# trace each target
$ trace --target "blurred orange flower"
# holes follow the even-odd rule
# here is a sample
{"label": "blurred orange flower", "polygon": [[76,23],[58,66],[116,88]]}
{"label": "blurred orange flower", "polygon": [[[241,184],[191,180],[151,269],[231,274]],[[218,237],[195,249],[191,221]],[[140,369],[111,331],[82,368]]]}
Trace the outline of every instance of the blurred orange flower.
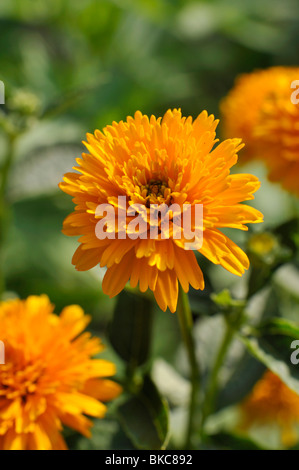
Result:
{"label": "blurred orange flower", "polygon": [[63,309],[60,316],[55,315],[47,295],[41,296],[31,296],[26,300],[11,300],[0,303],[0,336],[5,346],[5,364],[0,366],[0,449],[42,450],[67,449],[66,444],[61,434],[62,425],[68,426],[89,437],[92,423],[85,415],[101,418],[105,415],[106,407],[102,402],[115,398],[121,391],[120,386],[114,382],[105,378],[115,374],[115,365],[107,360],[90,358],[104,349],[98,338],[92,338],[89,333],[81,333],[91,319],[76,304]]}
{"label": "blurred orange flower", "polygon": [[[86,146],[89,152],[77,160],[79,166],[75,167],[76,173],[67,173],[59,188],[72,196],[77,209],[64,220],[63,232],[67,235],[80,237],[80,245],[75,253],[72,261],[77,270],[87,270],[99,264],[107,269],[102,286],[104,292],[112,298],[121,291],[129,280],[132,287],[138,286],[141,291],[152,290],[161,309],[165,311],[168,306],[173,313],[176,309],[178,294],[178,281],[186,293],[191,285],[196,289],[204,289],[203,275],[193,251],[186,249],[184,238],[176,239],[172,236],[173,225],[168,239],[163,239],[160,233],[157,239],[150,239],[150,224],[147,219],[148,238],[143,239],[117,238],[98,239],[96,235],[96,225],[100,218],[95,213],[99,204],[111,204],[117,212],[135,204],[144,205],[148,211],[151,204],[178,204],[181,209],[184,203],[193,207],[197,204],[203,204],[203,245],[198,251],[214,263],[237,275],[242,275],[249,266],[248,258],[241,249],[218,229],[224,227],[230,227],[247,230],[246,223],[257,223],[262,221],[262,214],[253,207],[240,203],[252,199],[260,184],[257,178],[249,174],[230,175],[230,168],[237,162],[237,152],[242,146],[240,139],[228,139],[212,149],[217,141],[215,131],[218,121],[204,111],[195,119],[182,117],[181,110],[167,111],[163,118],[148,117],[137,110],[134,117],[128,117],[126,122],[113,123],[102,131],[96,130],[94,135],[88,133]],[[118,196],[125,197],[124,208],[119,208]]]}
{"label": "blurred orange flower", "polygon": [[299,423],[299,396],[285,385],[277,375],[268,370],[261,379],[255,385],[251,393],[244,401],[241,405],[243,420],[242,427],[246,429],[255,424],[276,424],[280,427],[282,443],[287,446],[295,444],[298,440],[298,436],[295,425]]}
{"label": "blurred orange flower", "polygon": [[246,145],[244,155],[240,161],[246,161],[253,158],[263,159],[267,164],[269,171],[269,179],[274,182],[280,182],[284,188],[299,195],[298,177],[299,173],[299,110],[298,91],[299,67],[273,67],[266,70],[261,70],[242,75],[237,79],[234,87],[224,99],[221,104],[225,138],[234,136],[242,138]]}

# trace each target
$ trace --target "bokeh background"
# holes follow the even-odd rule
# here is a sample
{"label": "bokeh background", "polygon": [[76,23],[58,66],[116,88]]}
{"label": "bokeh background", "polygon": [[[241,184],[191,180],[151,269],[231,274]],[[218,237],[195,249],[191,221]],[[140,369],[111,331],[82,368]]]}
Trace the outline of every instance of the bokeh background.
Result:
{"label": "bokeh background", "polygon": [[[6,107],[1,106],[0,163],[8,151],[7,130],[15,128],[19,134],[16,141],[14,160],[7,192],[10,205],[9,226],[4,253],[4,262],[7,296],[16,295],[24,298],[31,294],[47,293],[59,312],[65,305],[77,303],[93,316],[92,330],[104,335],[116,301],[102,295],[100,282],[102,274],[99,268],[83,273],[76,272],[70,261],[78,242],[61,234],[62,221],[73,209],[72,200],[57,188],[63,174],[69,171],[83,150],[82,142],[86,133],[131,115],[138,109],[147,114],[163,115],[168,108],[180,107],[184,115],[196,116],[204,109],[220,118],[219,102],[231,88],[237,75],[273,65],[298,65],[299,49],[299,3],[295,0],[201,0],[50,0],[46,2],[27,0],[2,0],[0,4],[0,78],[6,86]],[[265,214],[264,231],[289,221],[298,211],[298,202],[278,186],[267,182],[262,164],[246,165],[246,170],[259,176],[263,183],[253,204]],[[208,289],[201,293],[191,293],[193,312],[214,313],[209,294],[229,288],[236,298],[243,298],[246,276],[240,280],[203,260]],[[163,314],[159,310],[154,326],[152,356],[174,363],[178,353],[179,333],[177,324],[170,313]],[[283,292],[282,315],[294,318],[298,312],[298,271],[290,273],[292,282],[286,281],[287,274],[278,272],[275,286]],[[244,234],[232,233],[233,241],[245,243]]]}

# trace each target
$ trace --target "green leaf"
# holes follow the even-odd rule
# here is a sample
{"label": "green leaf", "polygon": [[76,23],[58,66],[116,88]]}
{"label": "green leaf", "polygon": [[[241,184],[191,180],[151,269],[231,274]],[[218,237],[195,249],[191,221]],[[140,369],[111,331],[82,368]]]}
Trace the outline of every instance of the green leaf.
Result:
{"label": "green leaf", "polygon": [[218,445],[221,449],[246,450],[264,450],[259,445],[250,439],[245,437],[223,432],[213,435],[208,437],[211,439],[214,446]]}
{"label": "green leaf", "polygon": [[291,249],[294,254],[298,245],[299,221],[297,217],[285,222],[274,229],[274,233],[278,236],[283,240],[283,243]]}
{"label": "green leaf", "polygon": [[296,265],[291,263],[287,263],[282,266],[276,273],[274,277],[274,285],[276,289],[279,293],[281,298],[283,296],[288,296],[293,303],[298,303],[299,299],[298,287],[299,283],[299,271]]}
{"label": "green leaf", "polygon": [[152,303],[148,298],[123,291],[119,294],[114,313],[113,319],[109,327],[109,336],[111,344],[120,357],[128,363],[133,368],[141,365],[145,363],[149,356],[150,344],[152,325]]}
{"label": "green leaf", "polygon": [[245,301],[241,300],[232,299],[229,289],[225,289],[220,292],[216,294],[215,293],[211,294],[211,298],[216,305],[223,310],[225,310],[233,308],[239,308],[241,309],[245,307],[246,303]]}
{"label": "green leaf", "polygon": [[299,394],[299,368],[291,363],[290,357],[293,350],[290,348],[292,339],[284,335],[271,335],[258,338],[251,337],[247,337],[239,335],[239,338],[247,348],[249,352],[282,380],[287,386],[298,394]]}
{"label": "green leaf", "polygon": [[[154,304],[153,309],[154,316],[155,320],[153,324],[152,342],[151,353],[151,359],[159,358],[164,357],[162,358],[171,364],[174,364],[176,356],[178,349],[178,345],[181,341],[181,335],[178,322],[174,320],[173,316],[169,314],[162,314],[162,313],[157,304]],[[163,332],[167,332],[167,334],[160,334]]]}
{"label": "green leaf", "polygon": [[262,324],[259,328],[263,335],[274,335],[279,334],[289,336],[295,339],[299,339],[299,325],[292,321],[282,318],[273,318]]}
{"label": "green leaf", "polygon": [[67,439],[70,449],[85,450],[132,450],[134,449],[130,441],[121,428],[119,423],[114,419],[106,417],[104,420],[95,420],[91,431],[92,433],[91,438],[82,437],[75,433]]}
{"label": "green leaf", "polygon": [[121,424],[126,434],[137,449],[145,449],[152,450],[165,449],[168,441],[169,412],[167,403],[160,395],[156,387],[148,375],[146,376],[141,391],[119,407],[118,412]]}
{"label": "green leaf", "polygon": [[238,329],[245,320],[245,315],[244,310],[246,305],[246,301],[244,300],[233,299],[228,289],[223,289],[220,293],[216,294],[215,293],[211,294],[211,298],[220,310],[222,312],[225,314],[226,321],[236,329]]}
{"label": "green leaf", "polygon": [[218,396],[216,406],[217,411],[221,409],[232,405],[238,403],[248,395],[248,391],[252,389],[255,384],[262,376],[265,370],[264,364],[262,364],[249,354],[246,349],[241,351],[244,353],[239,357],[238,353],[234,359],[233,352],[238,348],[231,348],[230,353],[223,365],[222,373],[228,375],[227,379],[224,383],[220,383],[221,387]]}
{"label": "green leaf", "polygon": [[[248,392],[262,375],[264,371],[264,366],[249,354],[244,345],[236,338],[232,341],[218,376],[219,390],[216,406],[217,411],[240,401],[248,394]],[[223,315],[219,314],[209,318],[204,318],[194,326],[194,335],[196,343],[196,355],[201,367],[202,377],[202,385],[203,389],[206,387],[208,378],[216,358],[216,355],[225,334],[225,320]]]}

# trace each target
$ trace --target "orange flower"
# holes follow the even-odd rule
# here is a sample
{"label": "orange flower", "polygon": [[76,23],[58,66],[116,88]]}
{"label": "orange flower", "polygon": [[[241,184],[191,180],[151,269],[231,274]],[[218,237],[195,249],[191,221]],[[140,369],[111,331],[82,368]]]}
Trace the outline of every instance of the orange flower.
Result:
{"label": "orange flower", "polygon": [[252,392],[244,401],[241,405],[243,420],[242,427],[246,429],[254,424],[276,424],[280,427],[282,443],[288,447],[294,444],[298,441],[298,436],[295,425],[299,424],[299,396],[285,385],[277,375],[268,370],[261,379],[255,385]]}
{"label": "orange flower", "polygon": [[[294,81],[299,79],[299,67],[273,67],[266,70],[262,70],[240,76],[237,80],[234,87],[223,101],[221,107],[224,120],[224,132],[226,137],[236,136],[242,138],[246,144],[246,148],[243,161],[253,158],[260,158],[265,161],[269,169],[269,179],[274,182],[279,182],[289,191],[299,194],[298,178],[299,174],[299,106],[296,102],[297,91],[290,87]],[[294,99],[290,100],[292,95]]]}
{"label": "orange flower", "polygon": [[[184,203],[193,209],[196,204],[203,204],[203,245],[198,251],[214,263],[219,264],[236,275],[242,275],[249,266],[248,258],[243,251],[218,229],[224,227],[230,227],[247,230],[246,224],[262,222],[262,214],[250,206],[244,205],[242,201],[253,199],[252,193],[259,188],[258,178],[248,174],[230,175],[230,169],[237,161],[237,152],[242,146],[239,139],[230,139],[218,145],[214,150],[217,121],[204,110],[196,119],[182,117],[180,110],[168,110],[163,118],[148,117],[137,111],[134,117],[128,117],[126,122],[113,123],[102,131],[96,130],[94,135],[88,134],[86,146],[89,152],[77,160],[79,166],[73,168],[79,172],[64,175],[64,182],[59,185],[61,189],[75,198],[76,210],[64,221],[63,234],[80,236],[80,245],[75,253],[72,261],[77,270],[87,270],[98,264],[108,267],[102,285],[103,291],[111,297],[119,293],[129,280],[132,287],[139,285],[141,291],[152,290],[161,309],[165,311],[168,306],[173,313],[176,309],[179,281],[184,291],[188,291],[190,283],[195,289],[204,289],[203,275],[193,251],[186,249],[184,235],[179,240],[172,236],[174,225],[170,227],[168,239],[163,239],[160,233],[157,239],[150,239],[151,224],[147,216],[147,239],[118,238],[97,239],[96,226],[99,219],[96,213],[97,205],[109,203],[119,212],[118,195],[125,198],[124,210],[134,204],[141,204],[149,211],[150,204],[178,204],[181,209]],[[126,222],[133,218],[127,217]]]}
{"label": "orange flower", "polygon": [[114,363],[101,359],[90,359],[103,349],[99,339],[91,337],[89,333],[80,334],[91,320],[78,305],[74,305],[64,308],[60,316],[53,314],[53,307],[46,295],[38,297],[32,296],[25,300],[13,300],[0,303],[0,337],[5,347],[5,364],[0,366],[0,449],[42,450],[63,449],[67,448],[61,433],[62,423],[89,437],[92,422],[83,415],[103,418],[107,407],[101,402],[111,400],[120,393],[121,389],[119,385],[105,378],[115,373]]}

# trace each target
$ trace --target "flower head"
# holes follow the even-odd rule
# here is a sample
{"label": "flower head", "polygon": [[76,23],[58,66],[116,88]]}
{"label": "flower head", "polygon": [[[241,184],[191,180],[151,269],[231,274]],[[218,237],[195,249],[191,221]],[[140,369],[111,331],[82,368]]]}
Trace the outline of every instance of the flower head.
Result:
{"label": "flower head", "polygon": [[266,424],[276,424],[280,427],[282,443],[287,446],[293,445],[299,439],[296,430],[295,425],[299,423],[299,396],[285,385],[278,376],[268,370],[260,380],[255,385],[251,393],[244,401],[241,405],[241,409],[243,417],[242,427],[246,429],[255,424],[263,425]]}
{"label": "flower head", "polygon": [[[178,281],[186,293],[191,285],[196,289],[204,289],[203,274],[197,262],[194,252],[186,248],[186,238],[182,231],[177,239],[173,233],[178,227],[174,221],[174,212],[170,221],[169,238],[163,238],[163,231],[158,220],[158,235],[156,239],[151,238],[151,223],[149,213],[153,204],[170,206],[176,204],[181,210],[184,205],[191,206],[192,229],[196,228],[193,210],[197,204],[203,206],[202,230],[203,234],[202,246],[197,250],[214,263],[219,264],[234,274],[241,275],[249,265],[248,259],[244,252],[219,230],[224,226],[247,230],[246,224],[262,222],[262,214],[252,207],[240,203],[254,198],[252,194],[259,188],[259,180],[250,174],[230,175],[230,168],[237,162],[237,151],[242,147],[240,139],[228,139],[212,149],[217,141],[215,131],[218,121],[204,111],[195,119],[182,117],[181,110],[167,111],[163,118],[148,117],[137,110],[134,117],[128,117],[126,121],[116,122],[100,131],[96,130],[94,135],[88,133],[86,146],[89,152],[82,155],[77,161],[76,173],[67,173],[59,188],[74,197],[76,210],[64,220],[63,233],[80,236],[80,245],[71,260],[78,270],[87,270],[99,264],[107,267],[102,286],[104,292],[111,297],[119,293],[129,280],[132,287],[139,285],[141,291],[152,290],[159,305],[164,312],[168,306],[173,313],[177,309]],[[117,212],[139,203],[145,208],[145,238],[118,237],[99,239],[96,235],[96,227],[101,216],[97,215],[98,204],[110,204]],[[129,221],[133,218],[128,215],[125,224],[126,234],[130,235]],[[121,195],[123,208],[118,200]]]}
{"label": "flower head", "polygon": [[236,136],[242,138],[246,144],[246,150],[244,154],[244,160],[254,158],[264,159],[269,169],[269,180],[280,183],[288,190],[299,194],[298,178],[299,172],[299,105],[296,96],[297,91],[293,89],[295,82],[299,80],[299,67],[273,67],[266,70],[261,70],[240,76],[237,80],[235,85],[223,101],[221,106],[224,123],[224,132],[227,137]]}
{"label": "flower head", "polygon": [[89,437],[92,423],[85,415],[101,418],[105,415],[106,407],[102,402],[116,397],[120,392],[120,386],[107,378],[115,373],[114,363],[101,359],[90,358],[104,348],[97,338],[91,338],[89,333],[81,333],[91,319],[76,305],[65,307],[59,316],[55,315],[47,296],[31,296],[24,300],[11,300],[0,303],[0,335],[5,347],[5,364],[0,366],[0,449],[43,450],[66,449],[65,441],[61,435],[62,425],[68,426]]}

